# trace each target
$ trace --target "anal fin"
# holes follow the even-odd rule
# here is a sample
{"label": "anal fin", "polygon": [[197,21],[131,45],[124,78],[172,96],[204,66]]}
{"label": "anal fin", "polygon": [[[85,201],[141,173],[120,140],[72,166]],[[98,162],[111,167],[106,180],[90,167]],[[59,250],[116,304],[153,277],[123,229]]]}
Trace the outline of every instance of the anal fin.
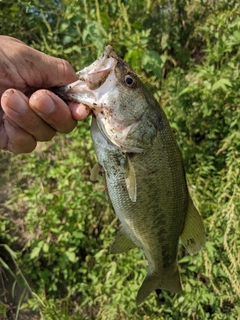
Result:
{"label": "anal fin", "polygon": [[137,247],[133,242],[127,235],[123,229],[124,228],[120,226],[120,228],[116,235],[116,236],[112,244],[110,251],[110,253],[114,253],[113,254],[126,252]]}
{"label": "anal fin", "polygon": [[206,239],[205,231],[202,219],[198,211],[194,205],[192,200],[189,195],[189,197],[187,211],[184,228],[180,238],[183,244],[187,250],[190,254],[195,254],[200,251],[203,246],[204,246]]}

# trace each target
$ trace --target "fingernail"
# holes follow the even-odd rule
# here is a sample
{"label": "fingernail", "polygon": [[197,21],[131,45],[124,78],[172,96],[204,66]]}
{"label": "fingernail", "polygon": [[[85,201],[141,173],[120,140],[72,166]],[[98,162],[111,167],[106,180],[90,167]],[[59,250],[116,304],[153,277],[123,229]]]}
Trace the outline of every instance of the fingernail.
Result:
{"label": "fingernail", "polygon": [[69,107],[71,111],[73,118],[77,120],[82,120],[86,118],[89,114],[91,110],[90,109],[90,108],[85,105],[81,103],[80,104],[78,103],[71,102],[69,105]]}
{"label": "fingernail", "polygon": [[17,93],[14,89],[10,89],[6,91],[5,91],[2,96],[2,99],[7,99],[7,104],[6,102],[7,107],[11,109],[20,114],[24,114],[27,110],[28,108],[28,104],[24,99],[18,91]]}
{"label": "fingernail", "polygon": [[45,115],[47,115],[51,113],[55,110],[55,104],[51,97],[49,96],[47,91],[42,90],[35,93],[31,96],[31,100],[32,100],[34,105],[34,109],[36,109],[38,113]]}
{"label": "fingernail", "polygon": [[86,118],[89,114],[91,110],[90,109],[90,108],[82,104],[80,104],[76,110],[76,112],[79,116],[79,119],[77,120],[82,120]]}

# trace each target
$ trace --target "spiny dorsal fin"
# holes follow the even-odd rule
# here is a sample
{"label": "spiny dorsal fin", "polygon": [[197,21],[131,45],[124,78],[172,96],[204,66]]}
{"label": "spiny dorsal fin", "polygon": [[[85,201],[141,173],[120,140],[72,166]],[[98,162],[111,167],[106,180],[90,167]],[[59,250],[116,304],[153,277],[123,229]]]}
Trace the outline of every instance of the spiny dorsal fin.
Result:
{"label": "spiny dorsal fin", "polygon": [[198,211],[194,205],[192,200],[189,195],[187,211],[184,228],[180,238],[183,244],[187,250],[190,254],[195,254],[199,252],[204,245],[206,240],[205,230],[204,227],[202,219]]}
{"label": "spiny dorsal fin", "polygon": [[123,229],[123,228],[121,225],[120,228],[116,235],[111,247],[110,252],[111,253],[115,254],[116,253],[121,253],[126,252],[137,247],[127,235]]}

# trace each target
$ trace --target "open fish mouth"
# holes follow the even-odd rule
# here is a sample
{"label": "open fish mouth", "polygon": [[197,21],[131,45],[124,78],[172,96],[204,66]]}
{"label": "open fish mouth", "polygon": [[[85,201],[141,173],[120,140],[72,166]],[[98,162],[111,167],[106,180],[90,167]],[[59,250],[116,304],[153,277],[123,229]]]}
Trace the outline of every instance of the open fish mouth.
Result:
{"label": "open fish mouth", "polygon": [[89,66],[77,72],[76,74],[79,78],[79,80],[86,81],[88,84],[89,89],[93,90],[98,88],[103,84],[112,68],[114,64],[112,59],[110,58],[116,58],[116,55],[111,46],[107,46],[102,56],[94,62]]}
{"label": "open fish mouth", "polygon": [[[92,109],[96,109],[96,107],[101,107],[98,102],[99,98],[106,92],[116,83],[116,78],[113,82],[114,73],[111,78],[110,74],[113,70],[117,63],[117,56],[113,50],[113,49],[109,44],[106,48],[102,56],[90,65],[79,71],[76,74],[80,79],[66,86],[54,88],[54,92],[62,98],[67,101],[71,101],[79,103],[83,103]],[[107,84],[102,88],[101,88],[106,81],[110,75],[110,78]]]}

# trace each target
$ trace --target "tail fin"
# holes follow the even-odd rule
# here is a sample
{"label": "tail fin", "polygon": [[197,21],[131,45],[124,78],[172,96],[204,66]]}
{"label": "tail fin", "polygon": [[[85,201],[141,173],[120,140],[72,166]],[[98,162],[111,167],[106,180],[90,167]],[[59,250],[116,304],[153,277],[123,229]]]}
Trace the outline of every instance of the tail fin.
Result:
{"label": "tail fin", "polygon": [[174,272],[176,273],[171,273],[171,275],[166,275],[161,277],[161,275],[154,273],[148,273],[138,292],[136,300],[137,305],[138,305],[145,301],[150,294],[152,292],[156,290],[156,289],[160,289],[162,288],[176,293],[180,293],[182,290],[180,279],[180,277],[178,269]]}

